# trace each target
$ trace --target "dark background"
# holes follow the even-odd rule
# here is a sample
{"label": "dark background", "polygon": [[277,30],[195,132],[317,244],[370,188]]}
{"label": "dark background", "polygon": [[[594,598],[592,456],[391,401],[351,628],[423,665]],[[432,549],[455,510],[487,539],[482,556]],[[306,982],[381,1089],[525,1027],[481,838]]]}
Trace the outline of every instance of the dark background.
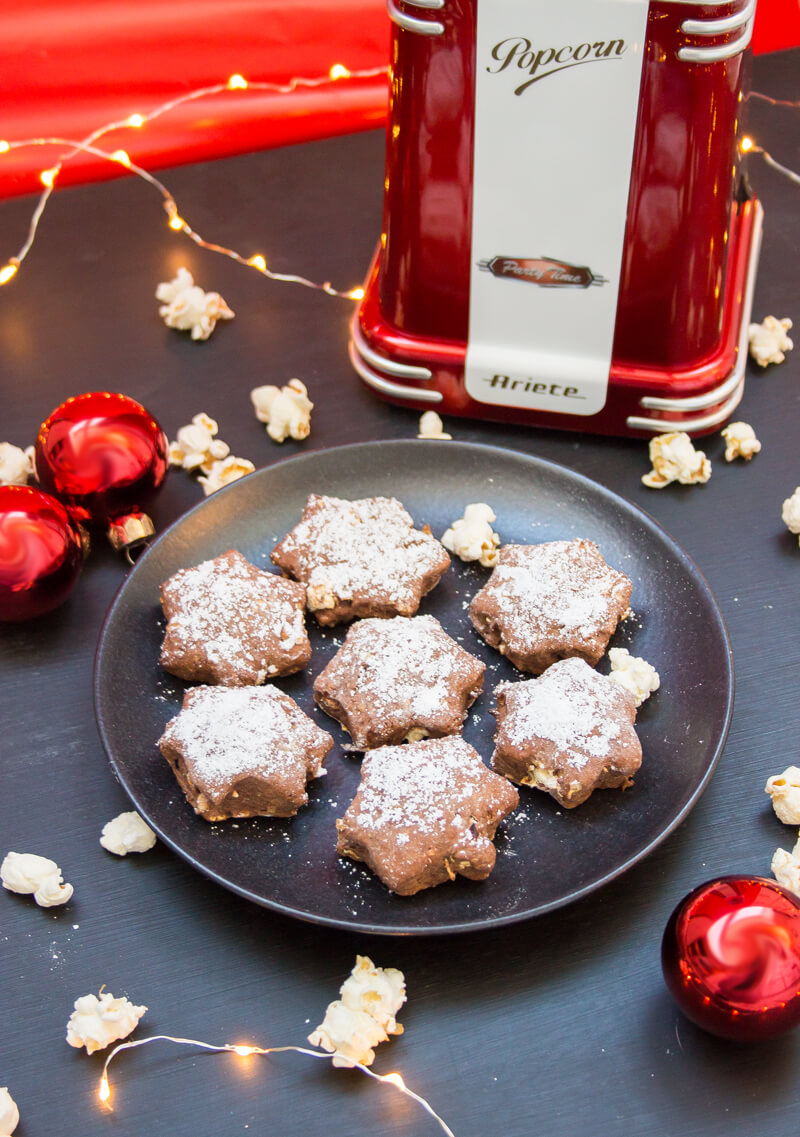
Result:
{"label": "dark background", "polygon": [[[94,649],[105,612],[125,574],[125,562],[99,539],[69,602],[43,621],[0,630],[3,712],[0,776],[0,850],[34,851],[56,859],[76,891],[69,906],[46,911],[11,893],[0,896],[0,1084],[8,1085],[21,1110],[20,1137],[233,1134],[433,1134],[437,1126],[412,1103],[355,1075],[295,1056],[247,1060],[153,1047],[121,1057],[115,1068],[114,1116],[103,1114],[94,1098],[101,1061],[66,1047],[64,1029],[74,999],[103,985],[150,1007],[138,1034],[171,1033],[212,1040],[301,1045],[360,952],[406,972],[410,999],[401,1016],[407,1032],[377,1052],[377,1071],[401,1070],[409,1086],[428,1097],[459,1137],[526,1136],[680,1137],[794,1133],[798,1122],[800,1035],[757,1046],[736,1046],[707,1037],[679,1015],[662,986],[658,950],[666,918],[685,892],[722,873],[768,873],[772,851],[793,845],[795,832],[776,821],[763,790],[765,779],[798,759],[798,542],[780,522],[781,504],[799,482],[800,350],[779,368],[751,369],[737,417],[753,424],[764,449],[750,464],[724,464],[719,434],[703,441],[715,471],[707,486],[646,490],[639,480],[648,467],[645,443],[449,420],[456,438],[511,447],[571,466],[652,512],[693,557],[718,597],[732,640],[738,688],[732,729],[717,775],[689,819],[643,863],[587,900],[525,924],[445,939],[372,939],[295,922],[253,906],[207,881],[164,848],[120,861],[97,844],[102,824],[129,805],[108,767],[95,730],[91,682]],[[265,280],[168,232],[158,196],[139,180],[126,180],[56,193],[42,222],[39,238],[17,279],[0,293],[1,438],[23,446],[32,442],[40,422],[64,397],[91,389],[121,390],[145,403],[171,435],[201,409],[216,418],[233,452],[264,466],[305,448],[416,435],[418,414],[382,404],[355,378],[345,357],[349,303]],[[359,283],[379,232],[383,141],[378,132],[179,169],[163,176],[188,221],[208,239],[269,258],[270,265],[348,288]],[[753,317],[800,315],[797,263],[800,190],[753,156],[752,181],[766,208],[766,227]],[[200,345],[162,326],[153,293],[183,263],[205,288],[219,290],[237,314]],[[305,380],[316,403],[309,442],[273,445],[250,411],[249,389],[296,375]],[[748,113],[754,138],[792,168],[800,166],[798,110],[751,102]],[[753,87],[779,98],[797,98],[798,51],[757,59]],[[201,498],[189,475],[171,472],[152,512],[160,530]],[[33,202],[24,199],[0,205],[0,243],[5,257],[22,245]]]}

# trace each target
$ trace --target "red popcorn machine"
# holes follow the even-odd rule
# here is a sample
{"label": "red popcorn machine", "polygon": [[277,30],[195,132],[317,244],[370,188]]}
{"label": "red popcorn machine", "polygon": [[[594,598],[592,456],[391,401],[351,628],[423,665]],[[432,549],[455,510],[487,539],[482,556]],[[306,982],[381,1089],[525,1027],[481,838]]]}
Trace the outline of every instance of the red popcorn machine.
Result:
{"label": "red popcorn machine", "polygon": [[357,373],[389,401],[450,414],[620,435],[680,430],[700,435],[725,423],[742,397],[751,303],[759,251],[762,211],[740,172],[738,136],[744,74],[757,0],[386,0],[393,24],[384,213],[380,242],[352,328],[350,355]]}

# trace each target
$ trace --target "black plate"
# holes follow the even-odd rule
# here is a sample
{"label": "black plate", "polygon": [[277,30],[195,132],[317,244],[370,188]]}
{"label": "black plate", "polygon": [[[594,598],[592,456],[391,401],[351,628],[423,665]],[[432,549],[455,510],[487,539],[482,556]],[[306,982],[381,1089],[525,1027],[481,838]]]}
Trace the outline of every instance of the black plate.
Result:
{"label": "black plate", "polygon": [[[139,560],[115,599],[100,639],[95,672],[95,704],[100,733],[114,771],[137,808],[166,844],[211,878],[251,900],[304,919],[372,933],[445,933],[516,921],[561,906],[601,886],[648,854],[687,815],[707,783],[726,739],[734,696],[730,645],[717,603],[694,563],[652,519],[610,491],[569,470],[538,459],[492,447],[452,442],[386,441],[305,454],[258,472],[211,496],[168,529]],[[259,819],[210,825],[191,812],[155,744],[166,722],[179,710],[184,684],[160,670],[157,662],[163,630],[158,598],[160,583],[176,571],[235,547],[255,563],[268,567],[271,548],[297,522],[310,491],[350,498],[378,495],[399,497],[419,525],[429,523],[437,536],[473,501],[487,501],[498,514],[495,526],[504,542],[528,543],[579,536],[596,540],[609,563],[633,579],[633,616],[621,625],[613,641],[656,665],[662,689],[641,708],[637,725],[646,758],[632,790],[598,792],[578,810],[565,811],[541,791],[521,789],[521,807],[499,831],[497,868],[486,882],[455,881],[404,899],[393,895],[363,866],[335,856],[335,822],[353,798],[359,779],[359,760],[335,748],[326,760],[328,775],[311,784],[309,805],[293,820]],[[489,573],[454,559],[454,565],[420,608],[438,617],[449,633],[488,663],[485,690],[472,710],[464,735],[488,760],[493,747],[492,691],[498,680],[520,678],[519,673],[474,634],[465,608]],[[346,628],[322,631],[309,619],[313,656],[309,672],[278,683],[340,743],[347,736],[313,704],[311,682],[342,641]]]}

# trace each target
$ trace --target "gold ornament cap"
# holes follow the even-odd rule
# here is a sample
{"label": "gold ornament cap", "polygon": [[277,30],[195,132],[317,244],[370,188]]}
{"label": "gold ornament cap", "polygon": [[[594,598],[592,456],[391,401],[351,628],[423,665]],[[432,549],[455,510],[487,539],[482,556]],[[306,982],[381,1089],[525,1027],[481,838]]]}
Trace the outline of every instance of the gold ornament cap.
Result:
{"label": "gold ornament cap", "polygon": [[143,513],[134,513],[118,518],[110,522],[107,535],[112,547],[117,551],[127,551],[136,546],[148,542],[155,534],[155,527],[150,517]]}

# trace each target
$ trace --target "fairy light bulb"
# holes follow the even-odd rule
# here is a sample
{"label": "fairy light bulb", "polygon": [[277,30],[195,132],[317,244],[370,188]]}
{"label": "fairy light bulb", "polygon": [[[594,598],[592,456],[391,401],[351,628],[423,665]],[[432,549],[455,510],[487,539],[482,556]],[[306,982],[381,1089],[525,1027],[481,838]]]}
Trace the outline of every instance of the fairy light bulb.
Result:
{"label": "fairy light bulb", "polygon": [[[99,149],[93,144],[102,136],[123,127],[140,128],[163,114],[198,98],[220,94],[228,90],[264,90],[290,96],[300,88],[317,87],[331,81],[346,79],[363,79],[392,75],[389,67],[376,67],[352,71],[341,63],[334,63],[328,70],[312,78],[293,77],[288,83],[260,81],[250,82],[239,73],[233,74],[224,82],[186,92],[159,105],[146,114],[136,112],[119,121],[113,121],[95,129],[82,141],[53,138],[33,138],[10,141],[0,139],[0,154],[22,147],[58,143],[70,147],[69,157],[81,152],[125,167],[160,193],[170,229],[188,236],[200,247],[211,250],[257,270],[271,279],[321,291],[335,297],[361,301],[365,291],[359,288],[346,292],[335,289],[330,282],[319,283],[298,274],[277,272],[268,268],[265,257],[259,253],[248,258],[236,251],[205,239],[179,216],[177,203],[168,189],[158,178],[144,170],[122,149],[111,152]],[[27,238],[16,256],[10,258],[0,270],[0,286],[13,278],[27,256],[37,236],[39,224],[62,168],[60,159],[53,167],[41,171],[38,176],[45,189],[40,195],[30,221]],[[760,147],[755,147],[756,151],[768,157]]]}
{"label": "fairy light bulb", "polygon": [[98,1098],[102,1103],[106,1103],[110,1100],[111,1092],[107,1076],[103,1072],[98,1092]]}
{"label": "fairy light bulb", "polygon": [[744,136],[741,140],[740,145],[740,149],[744,154],[752,149],[754,144],[752,139],[748,136]]}
{"label": "fairy light bulb", "polygon": [[235,1045],[232,1049],[237,1056],[242,1057],[247,1057],[256,1053],[256,1048],[245,1045]]}
{"label": "fairy light bulb", "polygon": [[402,1076],[398,1073],[390,1073],[383,1076],[383,1081],[391,1084],[402,1090],[406,1088]]}

